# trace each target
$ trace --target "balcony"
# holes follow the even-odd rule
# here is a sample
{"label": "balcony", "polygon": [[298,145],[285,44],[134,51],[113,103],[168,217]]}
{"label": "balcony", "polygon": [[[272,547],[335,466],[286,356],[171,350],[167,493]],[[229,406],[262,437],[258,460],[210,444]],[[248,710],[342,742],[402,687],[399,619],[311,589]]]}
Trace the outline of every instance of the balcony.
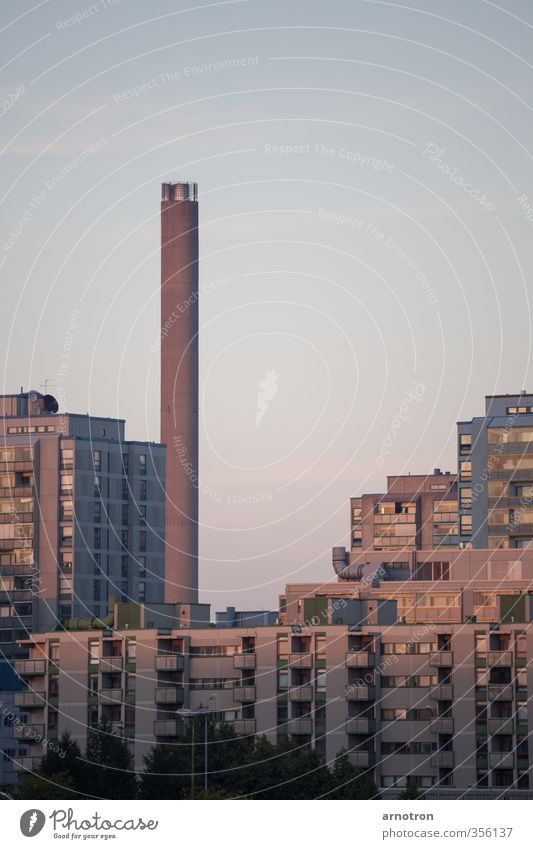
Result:
{"label": "balcony", "polygon": [[289,664],[292,668],[303,669],[308,669],[312,668],[312,664],[313,658],[312,654],[306,653],[291,653],[289,656]]}
{"label": "balcony", "polygon": [[255,702],[256,698],[256,690],[255,686],[235,686],[233,692],[233,698],[234,702],[240,703]]}
{"label": "balcony", "polygon": [[256,657],[255,653],[235,653],[233,663],[234,669],[247,670],[254,670],[256,667]]}
{"label": "balcony", "polygon": [[351,652],[347,652],[345,656],[345,666],[348,668],[369,668],[375,666],[375,653],[364,651],[353,651]]}
{"label": "balcony", "polygon": [[489,755],[489,767],[493,769],[512,769],[514,766],[514,752],[491,752]]}
{"label": "balcony", "polygon": [[508,667],[512,666],[512,651],[489,651],[487,654],[487,663],[489,667]]}
{"label": "balcony", "polygon": [[184,656],[179,654],[171,655],[161,654],[156,656],[155,661],[155,667],[156,671],[183,671],[184,667]]}
{"label": "balcony", "polygon": [[488,731],[492,734],[512,734],[514,730],[514,719],[511,717],[500,717],[498,718],[489,718],[488,723]]}
{"label": "balcony", "polygon": [[15,670],[18,674],[23,676],[38,675],[44,675],[46,670],[46,660],[20,660],[15,662]]}
{"label": "balcony", "polygon": [[256,730],[256,719],[239,719],[234,721],[234,729],[237,734],[244,735],[254,735]]}
{"label": "balcony", "polygon": [[116,688],[110,689],[101,689],[99,693],[101,704],[114,703],[122,704],[123,700],[123,690]]}
{"label": "balcony", "polygon": [[442,734],[453,734],[454,728],[454,722],[453,718],[440,718],[431,722],[430,727],[431,733]]}
{"label": "balcony", "polygon": [[123,667],[123,656],[104,656],[100,658],[99,664],[101,672],[118,672],[122,671]]}
{"label": "balcony", "polygon": [[14,698],[14,704],[19,707],[44,707],[46,704],[46,692],[23,691],[21,692],[16,692]]}
{"label": "balcony", "polygon": [[375,720],[371,718],[349,718],[346,722],[346,734],[363,735],[373,734],[375,731]]}
{"label": "balcony", "polygon": [[433,667],[449,667],[453,666],[453,652],[449,651],[441,651],[431,656],[429,661],[429,665]]}
{"label": "balcony", "polygon": [[351,702],[364,701],[373,701],[375,698],[375,687],[361,686],[354,684],[352,685],[347,685],[345,699]]}
{"label": "balcony", "polygon": [[313,687],[309,685],[301,685],[299,686],[291,687],[289,691],[289,701],[305,702],[309,702],[313,700]]}
{"label": "balcony", "polygon": [[29,756],[25,757],[19,757],[10,763],[14,772],[25,771],[34,772],[40,768],[42,758],[35,756]]}
{"label": "balcony", "polygon": [[13,725],[13,738],[20,740],[24,739],[27,740],[34,740],[39,741],[43,739],[45,734],[45,726],[41,724],[22,724],[22,725]]}
{"label": "balcony", "polygon": [[289,721],[288,726],[288,730],[290,734],[297,735],[311,735],[313,731],[313,726],[312,719],[308,718],[297,718]]}
{"label": "balcony", "polygon": [[497,685],[492,684],[488,686],[488,699],[491,701],[499,700],[512,701],[513,697],[513,684]]}
{"label": "balcony", "polygon": [[432,688],[430,691],[430,699],[441,701],[453,701],[453,685],[449,684],[443,684]]}
{"label": "balcony", "polygon": [[182,704],[184,700],[184,689],[181,687],[158,687],[155,691],[155,704]]}
{"label": "balcony", "polygon": [[183,723],[178,720],[156,720],[154,723],[154,733],[155,737],[176,737],[181,735],[183,731]]}
{"label": "balcony", "polygon": [[348,759],[353,766],[360,768],[367,768],[371,766],[375,763],[375,753],[370,751],[354,751],[348,753]]}
{"label": "balcony", "polygon": [[449,769],[453,768],[454,764],[454,751],[441,751],[431,756],[430,761],[430,766],[436,768],[440,768]]}

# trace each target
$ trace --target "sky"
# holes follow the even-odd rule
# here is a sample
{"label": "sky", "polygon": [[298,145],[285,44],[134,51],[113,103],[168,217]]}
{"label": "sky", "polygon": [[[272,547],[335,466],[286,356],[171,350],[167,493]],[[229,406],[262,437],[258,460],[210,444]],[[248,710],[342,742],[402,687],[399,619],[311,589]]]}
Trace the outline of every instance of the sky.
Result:
{"label": "sky", "polygon": [[[233,0],[222,2],[17,0],[0,7],[0,251],[2,392],[56,387],[63,378],[62,409],[127,419],[127,438],[158,441],[159,435],[159,221],[160,183],[179,180],[198,181],[200,210],[200,597],[216,608],[272,609],[285,582],[331,579],[331,547],[349,544],[349,496],[383,491],[386,475],[455,469],[455,422],[484,413],[483,395],[532,389],[530,284],[533,260],[533,56],[533,9],[527,0],[494,3],[483,0],[421,0],[407,4],[369,0]],[[266,384],[270,401],[258,418],[258,397]]]}

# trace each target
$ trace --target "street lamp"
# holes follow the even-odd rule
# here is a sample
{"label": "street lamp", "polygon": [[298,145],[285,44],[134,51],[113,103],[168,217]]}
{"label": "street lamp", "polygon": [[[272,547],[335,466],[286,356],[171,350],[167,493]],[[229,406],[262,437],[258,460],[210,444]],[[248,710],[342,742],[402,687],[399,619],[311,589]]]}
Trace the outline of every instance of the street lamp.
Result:
{"label": "street lamp", "polygon": [[187,718],[191,719],[191,799],[194,799],[194,758],[195,736],[195,726],[194,719],[200,716],[204,716],[204,790],[207,790],[208,784],[208,718],[212,712],[208,705],[210,701],[215,700],[216,696],[212,693],[208,698],[205,707],[200,707],[193,709],[189,709],[185,708],[176,710],[176,714],[183,718]]}

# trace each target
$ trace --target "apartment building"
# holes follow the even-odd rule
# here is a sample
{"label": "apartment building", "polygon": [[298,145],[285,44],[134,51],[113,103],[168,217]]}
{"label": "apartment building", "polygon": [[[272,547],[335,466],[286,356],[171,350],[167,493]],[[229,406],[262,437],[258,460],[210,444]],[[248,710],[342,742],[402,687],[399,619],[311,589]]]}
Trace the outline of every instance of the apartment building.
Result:
{"label": "apartment building", "polygon": [[57,620],[75,617],[97,617],[106,615],[109,597],[144,599],[158,603],[164,596],[164,488],[165,446],[125,440],[124,421],[76,414],[58,414],[55,399],[32,392],[0,397],[0,650],[8,657],[18,654],[17,644],[32,630],[54,628]]}
{"label": "apartment building", "polygon": [[[454,550],[443,555],[438,551],[417,553],[406,567],[398,552],[385,564],[376,551],[371,561],[360,559],[360,578],[325,584],[288,584],[282,599],[281,625],[240,628],[125,628],[123,617],[109,630],[34,634],[26,643],[30,657],[14,664],[27,689],[16,696],[28,714],[27,728],[17,731],[28,745],[28,757],[15,760],[17,769],[36,769],[44,740],[56,739],[66,729],[84,746],[88,728],[104,717],[129,740],[139,769],[144,755],[154,742],[176,744],[184,730],[178,709],[205,706],[210,695],[214,719],[233,723],[238,734],[264,734],[274,742],[287,734],[302,745],[313,746],[328,760],[344,747],[355,765],[370,772],[385,793],[395,796],[411,774],[421,789],[435,796],[453,797],[468,793],[532,797],[528,733],[533,726],[533,680],[528,659],[533,653],[533,555],[524,550],[516,561],[508,551]],[[431,572],[419,571],[420,559]],[[341,559],[341,550],[334,549],[334,559]]]}
{"label": "apartment building", "polygon": [[459,538],[462,544],[470,544],[476,548],[522,548],[533,542],[533,395],[524,391],[516,395],[494,395],[485,397],[485,416],[458,423],[459,517]]}
{"label": "apartment building", "polygon": [[350,499],[351,547],[354,552],[367,551],[387,551],[458,547],[457,487],[455,475],[435,469],[431,475],[413,475],[387,476],[387,493],[367,494]]}

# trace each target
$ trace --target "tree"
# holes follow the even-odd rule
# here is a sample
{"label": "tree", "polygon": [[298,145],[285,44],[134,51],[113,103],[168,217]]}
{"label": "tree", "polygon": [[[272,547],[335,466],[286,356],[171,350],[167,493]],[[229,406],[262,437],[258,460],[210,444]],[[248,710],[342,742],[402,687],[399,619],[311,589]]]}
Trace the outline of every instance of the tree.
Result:
{"label": "tree", "polygon": [[420,799],[421,795],[418,789],[415,777],[413,776],[408,776],[405,790],[401,794],[399,798],[407,800],[413,800]]}
{"label": "tree", "polygon": [[12,790],[13,799],[45,800],[52,799],[70,799],[83,798],[75,791],[71,777],[67,771],[44,775],[40,773],[25,773],[21,775],[19,785]]}
{"label": "tree", "polygon": [[67,774],[70,778],[70,785],[75,788],[82,790],[86,785],[86,762],[77,743],[71,739],[70,732],[65,732],[57,743],[57,747],[47,749],[39,768],[39,773],[45,776],[50,776],[60,774]]}
{"label": "tree", "polygon": [[330,771],[330,781],[331,789],[324,798],[331,799],[374,799],[379,798],[379,790],[369,775],[353,766],[350,762],[346,752],[342,749],[337,755]]}
{"label": "tree", "polygon": [[115,735],[109,722],[100,721],[98,726],[89,730],[85,759],[86,759],[85,774],[88,791],[91,795],[105,799],[132,799],[136,797],[138,789],[136,775],[133,769],[132,756],[125,740]]}
{"label": "tree", "polygon": [[190,786],[190,765],[188,749],[187,745],[159,744],[152,748],[144,758],[145,768],[140,777],[140,795],[142,799],[178,799],[183,797]]}

